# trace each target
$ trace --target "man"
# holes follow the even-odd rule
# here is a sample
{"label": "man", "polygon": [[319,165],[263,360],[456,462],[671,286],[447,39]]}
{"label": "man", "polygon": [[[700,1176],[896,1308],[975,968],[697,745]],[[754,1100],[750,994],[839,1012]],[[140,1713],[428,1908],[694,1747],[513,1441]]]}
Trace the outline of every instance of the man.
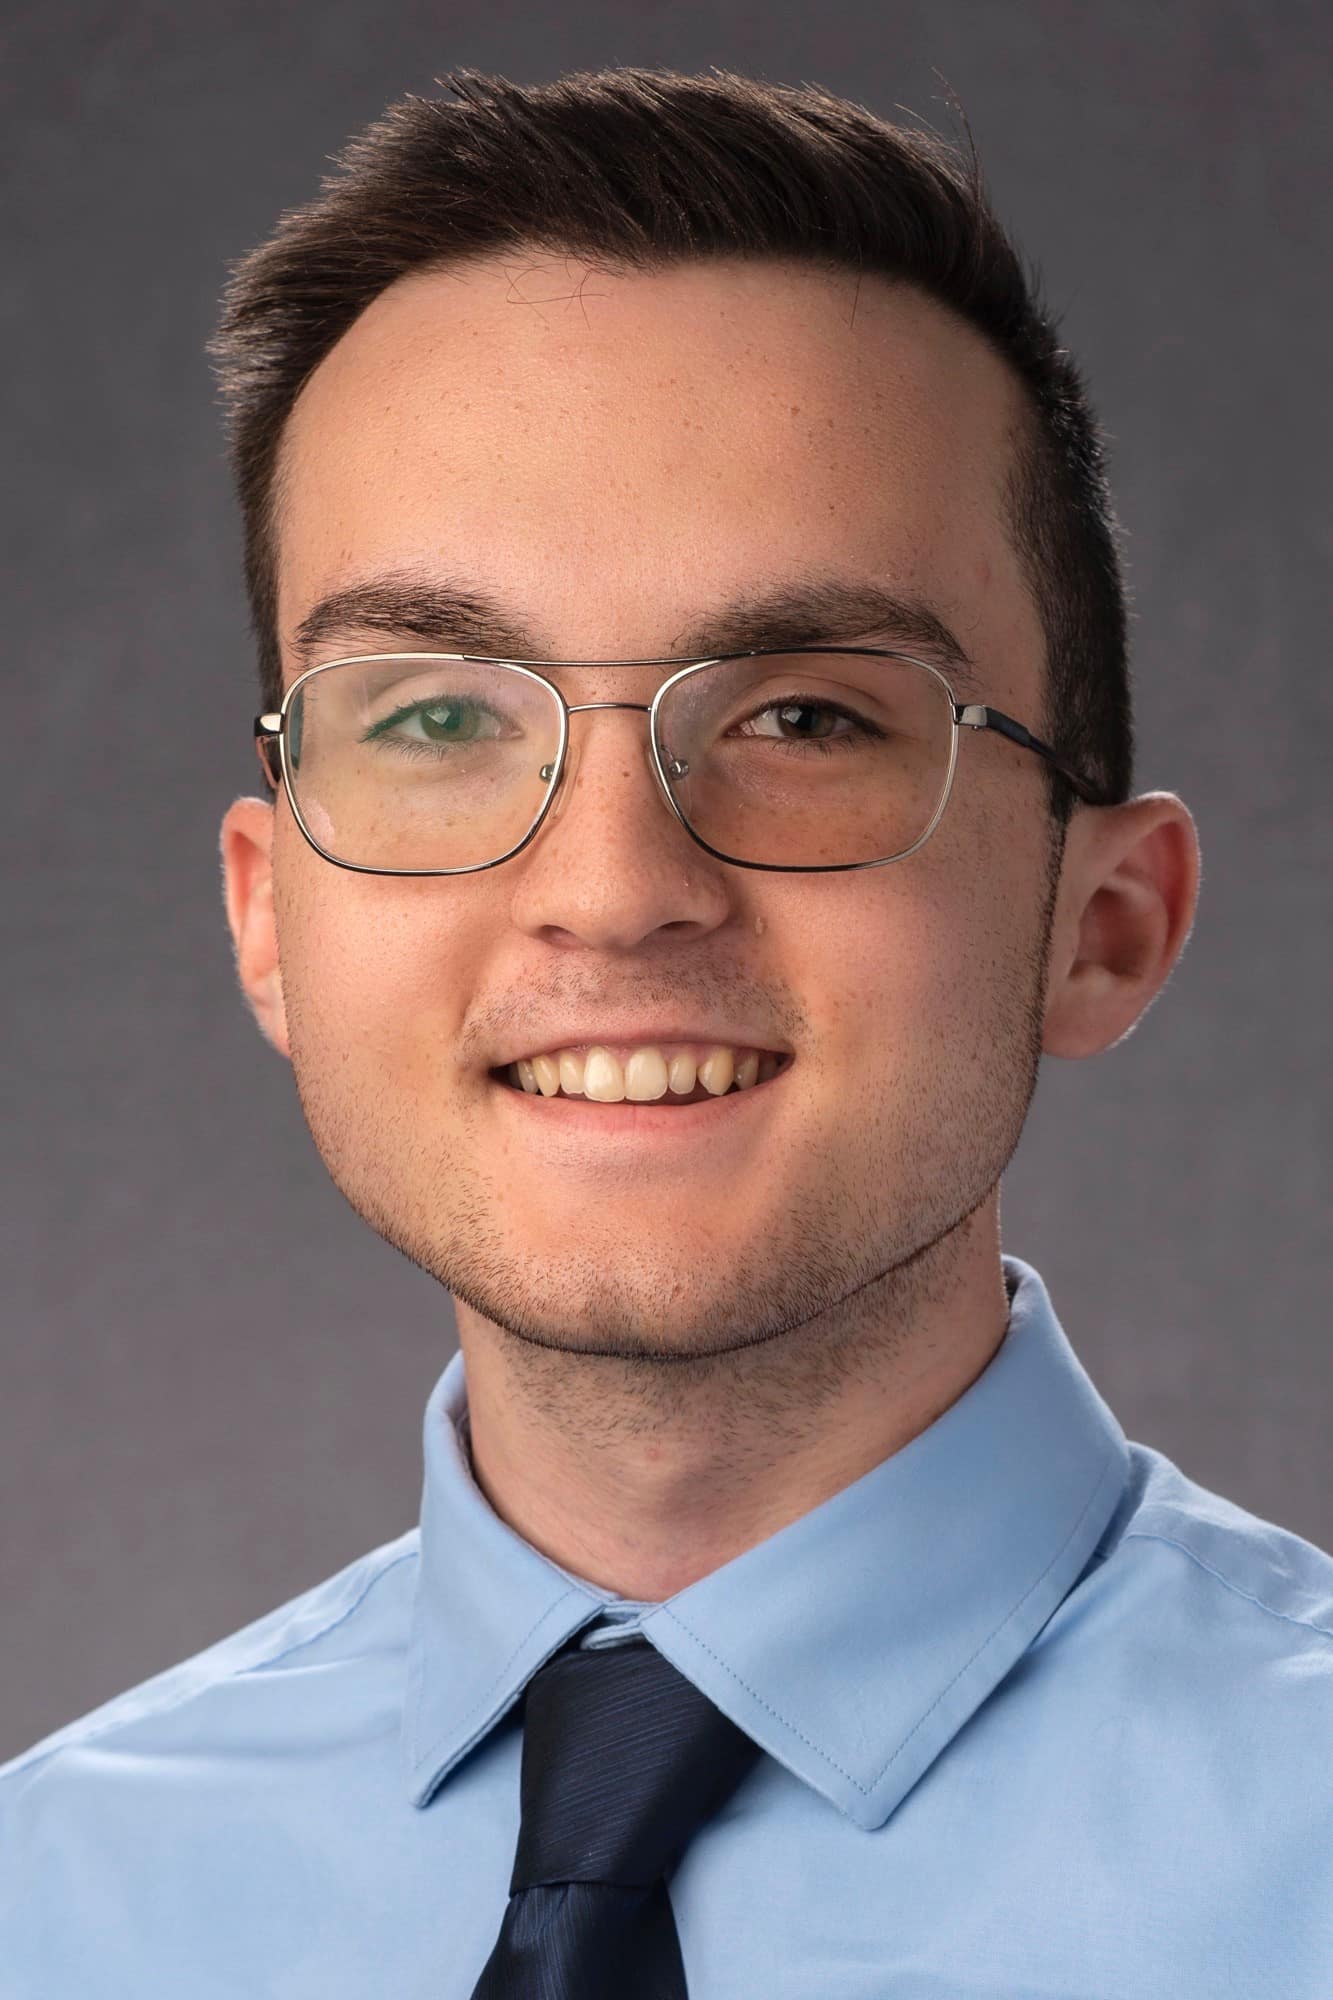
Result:
{"label": "man", "polygon": [[1200,872],[1194,822],[1174,793],[1134,795],[1123,599],[1097,429],[1081,382],[969,168],[941,144],[815,90],[621,70],[531,89],[464,75],[451,102],[404,101],[349,149],[337,177],[235,270],[215,351],[228,397],[261,662],[263,797],[236,800],[222,826],[227,908],[242,987],[264,1035],[290,1063],[313,1139],[347,1200],[454,1298],[461,1345],[427,1404],[421,1528],[31,1749],[0,1772],[4,1995],[368,1996],[1092,1996],[1333,1994],[1333,1563],[1127,1440],[1075,1357],[1037,1270],[1000,1249],[999,1194],[1045,1055],[1081,1059],[1122,1041],[1162,990],[1190,932]]}

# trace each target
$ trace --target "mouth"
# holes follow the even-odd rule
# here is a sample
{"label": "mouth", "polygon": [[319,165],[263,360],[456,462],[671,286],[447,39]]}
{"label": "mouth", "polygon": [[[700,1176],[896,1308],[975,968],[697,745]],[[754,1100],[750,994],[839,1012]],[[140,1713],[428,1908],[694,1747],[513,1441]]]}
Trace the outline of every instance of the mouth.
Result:
{"label": "mouth", "polygon": [[795,1058],[787,1052],[707,1043],[676,1043],[635,1046],[597,1044],[543,1053],[492,1068],[489,1076],[504,1089],[554,1105],[572,1099],[593,1109],[638,1105],[680,1109],[763,1090],[790,1067]]}

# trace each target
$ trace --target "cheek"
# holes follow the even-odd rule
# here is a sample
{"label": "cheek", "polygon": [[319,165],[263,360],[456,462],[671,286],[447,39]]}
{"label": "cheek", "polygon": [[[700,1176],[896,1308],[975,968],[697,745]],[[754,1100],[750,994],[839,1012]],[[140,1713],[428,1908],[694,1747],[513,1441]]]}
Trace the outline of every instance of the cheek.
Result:
{"label": "cheek", "polygon": [[362,1083],[371,1076],[381,1088],[416,1068],[415,1051],[431,1050],[440,1069],[456,1048],[462,1009],[474,975],[463,930],[436,885],[358,875],[325,862],[307,847],[310,865],[293,856],[291,868],[275,869],[275,900],[283,978],[294,1059],[308,1068],[317,1062],[334,1090],[340,1076]]}
{"label": "cheek", "polygon": [[926,868],[926,849],[906,862],[840,879],[827,878],[784,928],[791,941],[791,970],[820,1050],[835,1062],[890,1060],[895,1047],[910,1048],[958,1035],[978,1007],[977,979],[989,956],[979,899],[960,891],[957,878],[936,867]]}

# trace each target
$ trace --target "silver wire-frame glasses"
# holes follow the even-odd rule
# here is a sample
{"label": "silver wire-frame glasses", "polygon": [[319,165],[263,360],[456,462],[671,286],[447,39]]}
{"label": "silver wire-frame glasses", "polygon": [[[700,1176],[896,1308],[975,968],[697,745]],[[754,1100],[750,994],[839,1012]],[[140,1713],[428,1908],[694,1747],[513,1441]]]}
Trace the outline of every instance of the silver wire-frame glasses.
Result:
{"label": "silver wire-frame glasses", "polygon": [[[570,715],[597,709],[624,709],[648,714],[653,768],[667,806],[692,839],[714,858],[735,866],[778,872],[832,872],[881,866],[907,858],[924,844],[940,821],[952,791],[961,729],[992,731],[1052,764],[1083,802],[1109,804],[1104,794],[1018,721],[988,704],[959,704],[945,674],[933,664],[894,648],[819,646],[754,651],[695,658],[683,663],[678,657],[615,661],[527,661],[471,654],[416,651],[355,655],[311,666],[288,686],[279,709],[254,717],[255,750],[271,789],[284,788],[296,823],[313,849],[334,865],[371,874],[427,876],[469,873],[494,867],[522,852],[537,837],[564,777]],[[686,712],[693,679],[733,663],[832,659],[897,661],[930,677],[937,686],[941,730],[945,703],[950,724],[946,764],[937,801],[922,832],[894,852],[853,860],[802,862],[756,860],[728,853],[705,837],[691,821],[678,793],[690,782],[690,766],[669,743],[663,730],[662,715]],[[409,661],[413,672],[445,664],[503,668],[526,678],[531,698],[541,702],[543,688],[557,707],[558,737],[553,752],[534,774],[546,788],[520,838],[491,858],[451,867],[396,867],[347,858],[320,840],[303,807],[293,775],[293,715],[300,722],[307,694],[318,686],[318,677],[351,667],[386,667]],[[562,690],[539,669],[596,667],[669,666],[678,669],[660,684],[650,704],[609,700],[569,705]],[[809,694],[792,696],[770,707],[839,706]]]}

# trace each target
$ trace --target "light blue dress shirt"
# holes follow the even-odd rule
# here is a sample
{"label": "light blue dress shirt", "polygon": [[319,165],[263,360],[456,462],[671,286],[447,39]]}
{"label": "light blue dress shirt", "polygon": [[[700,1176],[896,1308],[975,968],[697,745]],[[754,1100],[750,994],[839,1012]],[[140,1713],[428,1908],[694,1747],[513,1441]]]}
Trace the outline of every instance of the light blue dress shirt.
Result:
{"label": "light blue dress shirt", "polygon": [[1333,2000],[1333,1558],[1192,1482],[1159,1452],[1127,1441],[1071,1349],[1036,1270],[1006,1255],[1012,1310],[1006,1337],[985,1371],[927,1431],[811,1512],[659,1605],[619,1600],[554,1565],[498,1519],[469,1472],[462,1356],[446,1367],[425,1409],[422,1522],[277,1610],[51,1735],[0,1769],[0,1996],[26,2000],[468,2000],[505,1911],[518,1827],[522,1691],[535,1670],[573,1634],[602,1645],[639,1630],[766,1752],[688,1848],[670,1884],[691,2000],[1242,2000]]}

